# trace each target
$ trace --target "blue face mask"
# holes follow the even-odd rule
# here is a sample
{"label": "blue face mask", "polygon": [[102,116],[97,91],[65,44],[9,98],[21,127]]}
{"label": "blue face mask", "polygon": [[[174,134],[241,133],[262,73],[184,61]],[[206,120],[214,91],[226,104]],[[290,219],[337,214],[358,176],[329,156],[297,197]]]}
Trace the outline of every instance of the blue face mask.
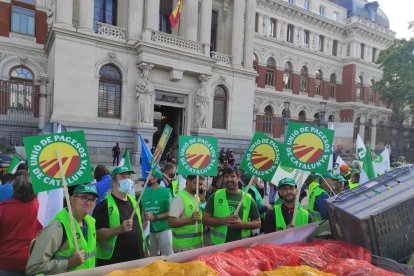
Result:
{"label": "blue face mask", "polygon": [[119,181],[119,192],[123,193],[127,193],[131,190],[132,186],[133,185],[131,180],[129,179],[121,179],[123,180]]}

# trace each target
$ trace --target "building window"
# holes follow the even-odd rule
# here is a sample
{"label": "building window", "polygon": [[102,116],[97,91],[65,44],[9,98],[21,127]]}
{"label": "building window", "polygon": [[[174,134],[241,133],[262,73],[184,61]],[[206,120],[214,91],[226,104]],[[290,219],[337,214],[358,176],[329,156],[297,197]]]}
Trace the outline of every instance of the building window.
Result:
{"label": "building window", "polygon": [[266,133],[273,133],[273,108],[270,106],[266,106],[265,110],[264,111],[265,115],[264,113],[263,128],[263,132]]}
{"label": "building window", "polygon": [[218,28],[218,11],[213,10],[212,12],[211,31],[211,36],[210,40],[211,44],[210,49],[212,51],[217,51],[217,46]]}
{"label": "building window", "polygon": [[349,56],[350,56],[351,52],[351,43],[347,43],[346,46],[346,55]]}
{"label": "building window", "polygon": [[324,52],[324,43],[325,39],[323,35],[320,35],[319,38],[318,51],[323,52]]}
{"label": "building window", "polygon": [[333,56],[337,56],[338,54],[338,42],[337,40],[333,40],[332,50],[332,54]]}
{"label": "building window", "polygon": [[257,11],[255,14],[255,30],[256,34],[258,32],[259,22],[259,14]]}
{"label": "building window", "polygon": [[33,88],[33,78],[34,80],[33,74],[28,68],[21,66],[13,68],[10,72],[10,98],[9,105],[10,109],[21,112],[24,111],[32,111],[32,105],[34,93]]}
{"label": "building window", "polygon": [[289,62],[288,61],[285,65],[283,78],[284,86],[285,89],[292,89],[292,64]]}
{"label": "building window", "polygon": [[94,3],[94,27],[96,32],[97,30],[97,22],[100,22],[116,26],[117,22],[117,1],[115,0],[95,0]]}
{"label": "building window", "polygon": [[287,29],[287,42],[289,42],[293,43],[293,38],[294,26],[292,24],[288,24]]}
{"label": "building window", "polygon": [[322,4],[319,8],[319,15],[321,16],[325,16],[325,10],[326,10],[325,6],[322,6]]}
{"label": "building window", "polygon": [[100,77],[99,81],[98,102],[98,117],[116,118],[120,118],[121,102],[121,93],[122,77],[120,72],[118,68],[113,65],[109,64],[102,67],[99,73]]}
{"label": "building window", "polygon": [[308,76],[308,70],[306,66],[304,66],[301,68],[300,83],[300,91],[303,92],[307,92]]}
{"label": "building window", "polygon": [[171,25],[169,19],[170,14],[171,16],[172,10],[172,0],[162,0],[160,1],[159,20],[159,31],[162,32],[171,34]]}
{"label": "building window", "polygon": [[220,85],[215,88],[214,94],[213,111],[213,118],[212,127],[215,128],[220,129],[224,129],[226,128],[227,106],[227,93],[224,87]]}
{"label": "building window", "polygon": [[266,83],[264,84],[271,86],[275,86],[275,74],[276,64],[274,58],[270,57],[267,61],[266,74]]}
{"label": "building window", "polygon": [[359,82],[357,83],[356,90],[356,96],[358,100],[363,100],[363,77],[361,76],[359,76]]}
{"label": "building window", "polygon": [[334,21],[338,21],[339,19],[339,13],[334,11],[333,14],[332,18]]}
{"label": "building window", "polygon": [[323,76],[323,74],[321,70],[317,70],[316,72],[315,83],[315,95],[322,95]]}
{"label": "building window", "polygon": [[20,7],[12,6],[11,27],[12,32],[14,32],[33,36],[35,31],[35,11],[26,9]]}
{"label": "building window", "polygon": [[304,0],[304,9],[310,11],[311,9],[311,2],[308,0]]}
{"label": "building window", "polygon": [[306,121],[306,112],[303,110],[299,112],[298,117],[299,121],[304,122]]}
{"label": "building window", "polygon": [[294,4],[294,0],[288,0],[288,3],[292,5]]}
{"label": "building window", "polygon": [[304,35],[303,39],[304,37],[303,41],[304,45],[305,48],[309,48],[310,37],[310,33],[309,30],[304,30]]}
{"label": "building window", "polygon": [[336,74],[331,74],[330,78],[329,89],[329,97],[332,98],[336,98]]}
{"label": "building window", "polygon": [[276,28],[277,20],[274,18],[270,18],[268,25],[268,34],[273,37],[276,37],[276,32],[277,34]]}
{"label": "building window", "polygon": [[329,115],[328,120],[328,122],[334,122],[335,120],[335,119],[334,115]]}
{"label": "building window", "polygon": [[360,50],[361,50],[360,54],[360,58],[363,59],[365,58],[365,45],[366,44],[362,43],[360,45]]}
{"label": "building window", "polygon": [[372,62],[375,63],[376,61],[377,52],[377,48],[375,47],[373,47],[372,52]]}

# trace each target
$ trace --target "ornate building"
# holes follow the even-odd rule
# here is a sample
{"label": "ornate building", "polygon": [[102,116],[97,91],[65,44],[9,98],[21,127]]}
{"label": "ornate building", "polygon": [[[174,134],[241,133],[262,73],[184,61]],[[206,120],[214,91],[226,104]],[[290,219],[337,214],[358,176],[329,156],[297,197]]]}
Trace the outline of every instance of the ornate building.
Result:
{"label": "ornate building", "polygon": [[255,129],[262,130],[277,138],[283,138],[282,115],[286,101],[290,103],[288,115],[290,119],[313,122],[324,118],[319,109],[321,100],[327,103],[326,118],[333,121],[348,121],[356,123],[356,128],[373,146],[377,145],[375,125],[388,120],[390,111],[381,105],[379,97],[372,89],[372,82],[381,78],[381,72],[374,63],[379,53],[395,39],[386,17],[375,2],[369,3],[363,0],[333,1],[323,0],[184,0],[179,27],[172,30],[168,18],[177,0],[42,0],[0,0],[0,117],[1,137],[13,132],[12,143],[20,144],[20,136],[34,133],[48,122],[60,122],[69,130],[84,129],[93,163],[109,162],[110,150],[116,141],[124,149],[129,148],[134,154],[139,153],[138,132],[148,139],[150,145],[156,143],[165,122],[175,128],[170,144],[173,150],[178,147],[178,135],[212,135],[219,138],[219,147],[231,148],[240,153],[244,151]]}

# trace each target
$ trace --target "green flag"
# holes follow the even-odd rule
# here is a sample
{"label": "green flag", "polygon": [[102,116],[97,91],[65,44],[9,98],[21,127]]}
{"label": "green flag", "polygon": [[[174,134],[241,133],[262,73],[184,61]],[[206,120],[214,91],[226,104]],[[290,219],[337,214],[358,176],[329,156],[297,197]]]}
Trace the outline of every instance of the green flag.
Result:
{"label": "green flag", "polygon": [[369,146],[367,145],[364,159],[361,161],[363,162],[361,174],[359,183],[361,184],[366,182],[374,178],[375,178],[375,172],[373,162],[372,154]]}
{"label": "green flag", "polygon": [[282,144],[260,132],[256,131],[247,149],[243,159],[240,165],[240,168],[248,173],[248,174],[256,176],[267,181],[271,181],[281,160],[281,156],[284,150],[283,144]]}
{"label": "green flag", "polygon": [[289,122],[287,134],[285,140],[286,154],[280,163],[285,167],[296,168],[305,171],[315,172],[323,174],[327,172],[331,153],[332,151],[332,145],[334,134],[333,130],[307,125],[299,123]]}
{"label": "green flag", "polygon": [[131,170],[132,170],[129,151],[130,150],[126,149],[122,158],[119,163],[119,166],[125,166],[129,168]]}
{"label": "green flag", "polygon": [[218,155],[217,138],[208,137],[190,136],[180,136],[179,139],[178,164],[178,174],[183,175],[217,176],[218,159]]}
{"label": "green flag", "polygon": [[34,192],[38,192],[61,188],[63,184],[57,154],[59,150],[62,165],[68,186],[90,182],[93,178],[84,133],[83,131],[73,131],[75,132],[58,133],[28,137],[24,137],[23,139]]}
{"label": "green flag", "polygon": [[16,171],[18,166],[22,163],[24,163],[24,161],[19,155],[15,154],[14,154],[12,159],[10,163],[8,168],[7,169],[6,173],[10,173],[14,174]]}

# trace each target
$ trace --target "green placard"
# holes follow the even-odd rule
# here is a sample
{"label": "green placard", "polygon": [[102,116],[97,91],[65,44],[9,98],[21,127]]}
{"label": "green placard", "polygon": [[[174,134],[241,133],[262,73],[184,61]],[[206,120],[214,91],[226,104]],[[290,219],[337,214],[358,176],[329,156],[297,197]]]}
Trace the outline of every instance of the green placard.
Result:
{"label": "green placard", "polygon": [[179,139],[178,166],[178,173],[181,175],[189,175],[212,176],[217,176],[218,158],[217,138],[206,137],[192,136],[180,136]]}
{"label": "green placard", "polygon": [[240,165],[240,168],[248,173],[248,174],[256,176],[267,181],[271,181],[279,164],[280,163],[284,148],[283,144],[282,144],[260,132],[256,131],[247,149],[243,159]]}
{"label": "green placard", "polygon": [[168,141],[173,129],[167,124],[166,124],[163,131],[156,148],[154,152],[153,159],[152,157],[151,164],[151,169],[153,170],[158,166],[158,162],[159,163],[163,153]]}
{"label": "green placard", "polygon": [[33,186],[34,192],[38,192],[50,190],[62,187],[62,178],[56,152],[59,151],[65,173],[65,175],[68,186],[89,182],[93,179],[84,133],[83,131],[73,131],[75,132],[57,133],[53,134],[28,137],[23,138],[28,163]]}
{"label": "green placard", "polygon": [[300,169],[306,171],[321,173],[327,173],[329,161],[332,150],[332,145],[334,134],[333,130],[297,123],[289,122],[288,129],[285,141],[286,155],[282,160],[282,165],[288,167]]}

